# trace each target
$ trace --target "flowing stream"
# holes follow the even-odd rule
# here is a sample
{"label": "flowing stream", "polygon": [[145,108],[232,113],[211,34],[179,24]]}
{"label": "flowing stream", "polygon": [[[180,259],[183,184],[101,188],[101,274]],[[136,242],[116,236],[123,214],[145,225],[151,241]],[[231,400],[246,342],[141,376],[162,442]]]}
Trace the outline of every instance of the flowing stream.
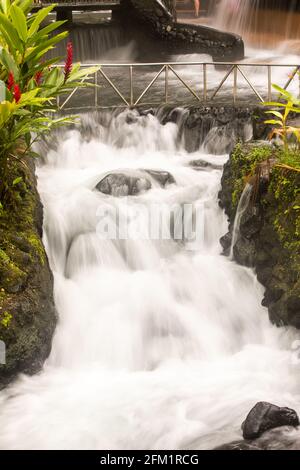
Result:
{"label": "flowing stream", "polygon": [[[261,306],[263,291],[251,270],[239,266],[221,254],[219,239],[227,230],[226,217],[217,204],[222,170],[214,168],[196,171],[188,165],[190,160],[200,159],[219,165],[227,160],[227,155],[209,155],[203,148],[193,154],[187,154],[176,123],[162,125],[155,116],[127,111],[116,115],[85,116],[83,128],[59,134],[45,154],[45,163],[38,168],[39,188],[45,208],[45,242],[55,280],[55,296],[59,319],[51,355],[41,373],[32,377],[24,376],[0,394],[0,449],[208,449],[241,437],[241,423],[252,406],[261,399],[300,410],[299,381],[299,366],[293,359],[292,344],[297,336],[295,330],[275,327],[269,323],[267,310]],[[137,204],[159,208],[188,202],[203,207],[203,236],[194,246],[171,239],[151,240],[133,236],[126,240],[101,239],[95,232],[99,208],[108,203],[120,210],[126,205],[133,210]],[[102,194],[94,186],[109,172],[116,170],[136,173],[142,169],[168,170],[177,182],[162,188],[153,181],[152,190],[124,199]],[[135,213],[136,222],[145,216],[142,210]]]}

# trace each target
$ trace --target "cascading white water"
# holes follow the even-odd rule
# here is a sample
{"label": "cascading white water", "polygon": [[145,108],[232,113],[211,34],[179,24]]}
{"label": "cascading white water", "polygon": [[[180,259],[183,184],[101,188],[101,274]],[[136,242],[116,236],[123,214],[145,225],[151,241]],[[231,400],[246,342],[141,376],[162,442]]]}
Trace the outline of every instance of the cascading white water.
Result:
{"label": "cascading white water", "polygon": [[230,250],[230,258],[234,260],[234,248],[238,240],[240,230],[240,226],[242,218],[249,205],[253,188],[252,184],[247,183],[240,198],[234,223],[232,234],[232,240]]}
{"label": "cascading white water", "polygon": [[[23,377],[0,395],[0,449],[184,449],[188,448],[207,449],[241,437],[240,425],[249,409],[259,400],[266,400],[300,410],[299,385],[299,365],[293,365],[291,345],[297,334],[291,329],[278,329],[269,323],[267,312],[260,304],[263,292],[252,271],[239,266],[221,255],[219,239],[227,230],[226,219],[218,204],[221,170],[195,171],[187,165],[190,160],[200,158],[210,162],[224,163],[228,156],[212,156],[199,151],[189,156],[178,139],[178,126],[172,123],[163,126],[151,115],[141,117],[136,113],[127,111],[96,124],[92,116],[88,117],[94,136],[88,141],[76,129],[59,138],[58,149],[48,151],[45,164],[38,169],[39,187],[45,207],[45,241],[55,279],[55,297],[59,318],[51,355],[42,372],[34,377]],[[150,191],[126,199],[130,209],[140,202],[145,206],[191,202],[204,208],[204,237],[194,250],[172,240],[101,240],[95,232],[97,210],[107,201],[122,210],[126,200],[104,195],[94,189],[104,174],[117,169],[135,170],[146,169],[168,170],[177,181],[164,189],[154,184]]]}
{"label": "cascading white water", "polygon": [[216,11],[215,23],[216,28],[241,34],[243,35],[248,33],[252,25],[255,20],[254,16],[259,14],[258,9],[259,4],[259,0],[221,0],[218,5]]}

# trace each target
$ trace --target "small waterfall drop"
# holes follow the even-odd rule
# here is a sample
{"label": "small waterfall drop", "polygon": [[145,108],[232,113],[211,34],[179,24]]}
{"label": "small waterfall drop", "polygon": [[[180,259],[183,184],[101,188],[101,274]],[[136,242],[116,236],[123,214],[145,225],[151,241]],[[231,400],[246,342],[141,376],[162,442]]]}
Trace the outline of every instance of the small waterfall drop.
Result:
{"label": "small waterfall drop", "polygon": [[283,2],[279,0],[266,1],[262,0],[221,0],[218,4],[215,10],[213,24],[217,28],[241,35],[248,45],[265,49],[269,49],[282,47],[282,43],[286,43],[286,51],[289,53],[299,53],[300,31],[300,14],[295,1],[290,2],[290,8],[283,6]]}
{"label": "small waterfall drop", "polygon": [[247,183],[244,189],[240,198],[235,217],[232,235],[232,240],[230,250],[230,259],[234,259],[234,253],[233,251],[236,244],[238,240],[240,228],[240,226],[242,218],[246,211],[249,205],[253,187],[251,184]]}
{"label": "small waterfall drop", "polygon": [[[240,425],[246,414],[258,400],[266,400],[300,411],[298,367],[291,362],[291,346],[298,333],[290,329],[279,329],[270,324],[266,309],[261,306],[263,291],[251,270],[237,265],[222,255],[219,239],[227,230],[227,219],[217,203],[223,166],[228,155],[211,155],[200,149],[189,155],[184,146],[176,123],[161,124],[153,115],[140,116],[135,110],[114,114],[105,113],[96,123],[93,114],[84,117],[83,127],[58,134],[57,146],[51,145],[44,156],[46,161],[38,168],[39,188],[45,208],[45,242],[55,280],[55,298],[59,318],[51,354],[42,372],[32,377],[23,376],[0,395],[0,449],[209,449],[241,437]],[[201,211],[201,239],[191,246],[183,240],[137,237],[139,224],[144,227],[145,217],[151,208],[156,216],[162,213],[162,208],[179,208],[188,203]],[[150,175],[151,188],[133,196],[117,198],[94,189],[106,175],[116,171],[132,178],[147,171],[170,173],[174,179],[163,187]],[[132,237],[121,239],[99,237],[97,230],[99,211],[108,206],[122,215],[127,208]],[[195,171],[188,162],[200,159],[213,166]],[[90,129],[89,136],[80,129]]]}

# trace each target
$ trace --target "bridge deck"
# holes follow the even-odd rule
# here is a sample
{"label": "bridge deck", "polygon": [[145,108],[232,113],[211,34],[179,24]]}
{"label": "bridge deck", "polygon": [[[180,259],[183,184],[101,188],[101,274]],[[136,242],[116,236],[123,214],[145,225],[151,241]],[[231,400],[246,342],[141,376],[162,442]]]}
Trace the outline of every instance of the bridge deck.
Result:
{"label": "bridge deck", "polygon": [[[120,0],[84,0],[76,1],[72,0],[68,1],[68,0],[60,1],[55,2],[57,5],[53,10],[79,10],[83,11],[92,10],[94,11],[99,10],[109,10],[117,8],[120,6]],[[38,9],[53,4],[54,2],[47,1],[40,1],[35,3],[34,9]]]}

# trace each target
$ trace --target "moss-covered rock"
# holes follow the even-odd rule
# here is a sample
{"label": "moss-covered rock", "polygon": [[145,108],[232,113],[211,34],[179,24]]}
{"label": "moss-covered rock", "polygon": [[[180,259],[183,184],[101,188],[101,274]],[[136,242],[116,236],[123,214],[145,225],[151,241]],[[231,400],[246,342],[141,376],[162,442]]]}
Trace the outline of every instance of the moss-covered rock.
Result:
{"label": "moss-covered rock", "polygon": [[237,145],[224,169],[222,180],[222,189],[220,193],[221,206],[224,207],[230,222],[230,232],[221,240],[224,251],[228,253],[234,221],[240,197],[247,182],[253,185],[251,202],[242,217],[238,238],[233,249],[234,257],[239,263],[255,268],[259,280],[266,288],[263,304],[268,307],[271,321],[278,325],[290,325],[300,328],[300,172],[291,169],[278,166],[278,162],[281,158],[281,151],[269,145],[256,143]]}
{"label": "moss-covered rock", "polygon": [[[1,209],[0,216],[0,340],[5,343],[6,353],[6,364],[0,364],[0,389],[14,379],[19,372],[31,374],[38,371],[49,354],[56,320],[53,296],[53,280],[45,250],[42,241],[42,232],[43,212],[36,186],[33,164],[25,160],[19,163],[12,160],[9,167],[12,191],[10,198],[10,204]],[[13,181],[22,178],[17,184],[13,185]]]}

